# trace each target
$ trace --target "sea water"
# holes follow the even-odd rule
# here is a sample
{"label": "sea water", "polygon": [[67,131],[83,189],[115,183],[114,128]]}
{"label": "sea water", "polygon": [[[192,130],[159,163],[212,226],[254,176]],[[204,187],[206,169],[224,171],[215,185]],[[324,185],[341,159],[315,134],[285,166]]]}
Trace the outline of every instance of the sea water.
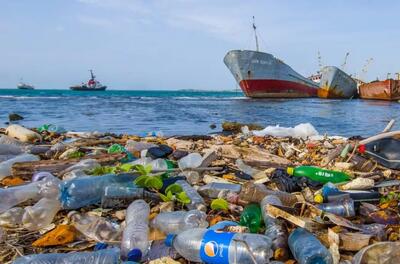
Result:
{"label": "sea water", "polygon": [[[18,123],[28,127],[36,127],[49,123],[61,126],[71,131],[94,131],[137,134],[141,135],[153,131],[160,131],[167,135],[174,135],[205,134],[220,131],[222,121],[233,121],[258,123],[264,126],[271,125],[294,126],[300,123],[309,122],[322,134],[349,136],[361,135],[366,136],[375,134],[383,130],[389,120],[395,118],[399,122],[400,103],[392,102],[356,99],[350,100],[330,100],[314,98],[296,99],[253,99],[247,98],[240,92],[183,91],[127,90],[109,90],[102,92],[82,92],[66,90],[32,90],[0,89],[0,127],[5,127],[8,120],[8,113],[16,112],[25,118]],[[217,124],[217,129],[209,128],[211,124]],[[400,124],[396,124],[395,128],[400,128]]]}

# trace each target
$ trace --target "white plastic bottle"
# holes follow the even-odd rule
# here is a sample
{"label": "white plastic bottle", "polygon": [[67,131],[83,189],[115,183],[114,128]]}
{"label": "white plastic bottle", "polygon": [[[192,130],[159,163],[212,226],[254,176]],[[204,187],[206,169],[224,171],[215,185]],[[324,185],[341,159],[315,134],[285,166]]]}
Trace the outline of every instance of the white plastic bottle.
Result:
{"label": "white plastic bottle", "polygon": [[149,220],[150,208],[148,204],[143,200],[137,200],[132,202],[127,209],[126,216],[126,227],[123,232],[123,235],[121,245],[121,256],[130,261],[140,262],[143,257],[147,254],[150,246],[148,238],[149,230]]}
{"label": "white plastic bottle", "polygon": [[202,262],[210,264],[226,263],[228,264],[241,263],[267,264],[272,256],[271,244],[271,240],[264,235],[243,233],[217,232],[213,230],[198,228],[185,231],[176,235],[168,235],[165,241],[167,246],[172,246],[178,253],[189,261],[198,262]]}
{"label": "white plastic bottle", "polygon": [[207,215],[203,211],[195,210],[190,211],[182,211],[166,212],[158,214],[151,223],[153,227],[167,234],[177,234],[186,230],[196,228],[208,228],[208,223],[206,219]]}

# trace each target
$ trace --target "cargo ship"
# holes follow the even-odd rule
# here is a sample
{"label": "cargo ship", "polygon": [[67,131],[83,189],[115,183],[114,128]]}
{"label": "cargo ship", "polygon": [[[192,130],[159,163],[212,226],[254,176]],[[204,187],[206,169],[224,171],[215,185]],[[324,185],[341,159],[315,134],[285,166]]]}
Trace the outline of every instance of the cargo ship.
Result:
{"label": "cargo ship", "polygon": [[392,100],[400,100],[400,77],[396,80],[392,79],[387,79],[383,81],[375,81],[368,83],[363,84],[359,86],[359,92],[360,98],[365,99],[387,100],[391,101]]}
{"label": "cargo ship", "polygon": [[318,91],[318,97],[322,98],[335,99],[352,98],[357,95],[357,82],[349,75],[342,70],[337,67],[333,66],[325,66],[321,71],[320,88]]}
{"label": "cargo ship", "polygon": [[108,87],[104,85],[103,85],[98,81],[94,78],[97,77],[94,75],[92,70],[89,70],[91,75],[91,77],[87,83],[83,83],[80,85],[75,85],[70,87],[71,90],[80,91],[103,91]]}
{"label": "cargo ship", "polygon": [[233,50],[228,52],[224,58],[224,62],[247,97],[256,98],[288,98],[317,97],[318,84],[303,76],[295,71],[281,60],[275,57],[271,54],[259,51],[258,41],[255,24],[253,20],[253,27],[255,35],[256,45],[256,51],[252,50]]}

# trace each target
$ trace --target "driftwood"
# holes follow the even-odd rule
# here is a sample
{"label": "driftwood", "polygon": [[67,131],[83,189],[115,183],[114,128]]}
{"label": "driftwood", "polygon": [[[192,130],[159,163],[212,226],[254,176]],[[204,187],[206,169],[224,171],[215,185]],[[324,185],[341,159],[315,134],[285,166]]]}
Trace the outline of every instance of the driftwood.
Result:
{"label": "driftwood", "polygon": [[110,163],[123,158],[125,154],[117,153],[119,154],[104,154],[100,155],[88,156],[84,158],[77,158],[65,160],[44,160],[29,162],[23,162],[15,163],[12,167],[12,176],[16,176],[20,177],[24,179],[30,179],[34,173],[42,171],[46,171],[57,175],[61,171],[71,166],[76,164],[86,158],[94,159],[98,161],[102,165]]}
{"label": "driftwood", "polygon": [[116,139],[81,139],[68,144],[69,147],[80,147],[95,146],[100,145],[119,144],[125,144],[128,139],[126,138],[118,139],[114,138]]}

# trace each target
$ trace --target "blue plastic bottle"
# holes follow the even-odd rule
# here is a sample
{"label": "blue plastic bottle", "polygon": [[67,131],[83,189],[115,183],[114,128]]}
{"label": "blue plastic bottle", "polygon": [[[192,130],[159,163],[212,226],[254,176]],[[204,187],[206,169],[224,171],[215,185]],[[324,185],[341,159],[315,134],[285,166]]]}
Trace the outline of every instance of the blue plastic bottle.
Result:
{"label": "blue plastic bottle", "polygon": [[289,247],[293,255],[299,264],[332,264],[333,262],[332,257],[330,253],[313,234],[302,228],[296,228],[290,235],[288,241]]}
{"label": "blue plastic bottle", "polygon": [[75,178],[61,183],[60,186],[60,201],[63,209],[77,209],[86,206],[94,204],[100,203],[105,187],[112,184],[117,183],[122,184],[120,185],[131,183],[135,178],[135,176],[128,174],[120,175],[108,174],[110,175],[98,176],[91,176]]}

